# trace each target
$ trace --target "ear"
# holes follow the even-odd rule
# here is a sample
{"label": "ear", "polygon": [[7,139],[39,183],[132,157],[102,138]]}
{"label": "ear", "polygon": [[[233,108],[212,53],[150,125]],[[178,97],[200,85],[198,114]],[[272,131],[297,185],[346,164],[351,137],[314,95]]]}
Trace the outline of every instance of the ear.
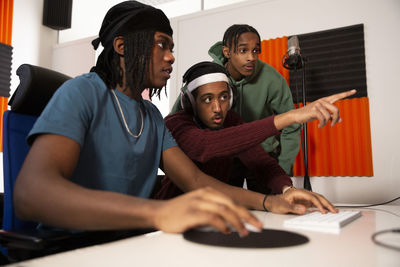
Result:
{"label": "ear", "polygon": [[222,53],[223,51],[224,57],[225,57],[229,59],[230,57],[230,51],[228,47],[227,46],[223,46],[222,49]]}
{"label": "ear", "polygon": [[124,41],[122,36],[118,36],[114,38],[113,47],[115,52],[120,55],[123,56],[124,54]]}

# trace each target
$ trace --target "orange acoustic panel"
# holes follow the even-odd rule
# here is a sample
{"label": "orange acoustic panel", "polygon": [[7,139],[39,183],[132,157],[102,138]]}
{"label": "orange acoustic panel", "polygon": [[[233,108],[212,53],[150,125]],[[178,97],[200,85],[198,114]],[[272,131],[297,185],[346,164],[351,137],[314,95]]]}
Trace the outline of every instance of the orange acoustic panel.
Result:
{"label": "orange acoustic panel", "polygon": [[12,34],[12,30],[13,10],[13,0],[1,0],[0,3],[0,42],[11,46]]}
{"label": "orange acoustic panel", "polygon": [[[370,128],[369,107],[369,101],[367,97],[345,99],[334,103],[340,110],[340,115],[343,121],[331,128],[329,124],[319,130],[317,120],[308,124],[308,162],[309,176],[373,176],[372,154]],[[294,176],[304,176],[304,169],[303,152],[301,148],[293,167]]]}
{"label": "orange acoustic panel", "polygon": [[[0,43],[2,43],[11,46],[12,40],[12,32],[13,10],[13,0],[0,0]],[[0,97],[0,110],[1,114],[0,123],[0,136],[2,140],[2,134],[3,116],[4,111],[8,109],[8,97]],[[2,151],[2,142],[1,140],[0,145],[1,153]]]}
{"label": "orange acoustic panel", "polygon": [[[343,122],[331,127],[328,125],[321,129],[318,128],[318,122],[314,122],[308,123],[308,162],[309,176],[373,176],[373,169],[369,112],[369,101],[367,97],[340,100],[334,104],[339,107]],[[259,58],[275,68],[286,80],[289,84],[289,70],[285,69],[282,64],[282,59],[288,48],[287,43],[287,37],[284,37],[261,41],[261,53]],[[304,167],[303,152],[301,148],[295,162],[293,168],[293,176],[304,176]]]}
{"label": "orange acoustic panel", "polygon": [[285,78],[288,83],[289,81],[289,71],[283,67],[282,60],[283,56],[288,49],[288,37],[283,37],[279,38],[272,39],[266,40],[261,41],[261,52],[259,58],[263,61],[272,66]]}

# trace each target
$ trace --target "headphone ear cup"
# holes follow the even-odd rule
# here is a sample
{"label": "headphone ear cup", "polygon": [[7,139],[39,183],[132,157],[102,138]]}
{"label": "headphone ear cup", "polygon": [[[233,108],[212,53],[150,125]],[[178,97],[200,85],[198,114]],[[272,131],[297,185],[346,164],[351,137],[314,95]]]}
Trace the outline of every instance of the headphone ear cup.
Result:
{"label": "headphone ear cup", "polygon": [[233,94],[231,86],[230,88],[230,93],[229,106],[229,110],[232,108],[233,104]]}
{"label": "headphone ear cup", "polygon": [[190,100],[189,95],[188,97],[187,93],[181,92],[181,106],[184,111],[189,114],[194,115],[194,108],[192,102]]}
{"label": "headphone ear cup", "polygon": [[180,93],[180,101],[181,109],[185,110],[185,102],[184,104],[185,101],[184,100],[185,96],[182,90]]}

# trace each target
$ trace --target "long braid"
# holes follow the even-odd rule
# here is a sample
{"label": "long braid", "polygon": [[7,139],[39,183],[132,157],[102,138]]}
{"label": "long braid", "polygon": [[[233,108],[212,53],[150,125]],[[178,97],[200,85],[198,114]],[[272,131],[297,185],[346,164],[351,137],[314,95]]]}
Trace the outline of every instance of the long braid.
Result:
{"label": "long braid", "polygon": [[119,63],[120,57],[114,50],[112,46],[106,46],[101,53],[98,58],[96,64],[90,71],[95,72],[99,75],[109,89],[114,89],[117,84],[122,84],[122,70]]}
{"label": "long braid", "polygon": [[[152,52],[152,50],[154,43],[154,37],[155,31],[142,31],[130,34],[125,37],[125,50],[126,58],[125,62],[129,62],[126,66],[126,76],[127,86],[130,88],[138,88],[142,91],[144,88],[144,83],[150,71],[149,69]],[[160,99],[160,94],[162,89],[166,88],[165,86],[161,88],[149,88],[149,92],[150,98],[155,95]],[[126,47],[130,47],[127,51]]]}
{"label": "long braid", "polygon": [[134,90],[140,90],[140,92],[144,90],[144,84],[148,76],[149,72],[149,68],[152,52],[154,41],[154,37],[155,31],[140,31],[124,36],[125,50],[126,78],[127,87],[129,87],[134,94]]}
{"label": "long braid", "polygon": [[[140,31],[125,35],[124,36],[124,55],[126,67],[126,85],[134,94],[134,90],[138,90],[142,91],[144,89],[144,83],[148,77],[150,61],[154,42],[154,35],[155,31]],[[122,86],[123,76],[123,71],[120,65],[120,56],[114,50],[112,46],[107,46],[102,52],[99,57],[96,65],[92,70],[99,74],[109,89],[114,89],[118,84]]]}

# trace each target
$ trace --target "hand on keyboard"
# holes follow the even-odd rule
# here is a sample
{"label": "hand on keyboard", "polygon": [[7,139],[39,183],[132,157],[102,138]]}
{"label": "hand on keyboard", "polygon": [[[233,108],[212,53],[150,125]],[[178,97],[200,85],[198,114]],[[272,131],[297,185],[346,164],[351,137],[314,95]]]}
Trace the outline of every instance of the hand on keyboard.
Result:
{"label": "hand on keyboard", "polygon": [[303,214],[311,207],[315,207],[322,213],[330,212],[335,214],[338,210],[325,198],[321,195],[316,193],[301,189],[293,189],[295,190],[290,190],[285,193],[280,195],[268,196],[266,202],[265,200],[265,205],[268,210],[275,213],[279,213],[283,214],[286,213]]}

